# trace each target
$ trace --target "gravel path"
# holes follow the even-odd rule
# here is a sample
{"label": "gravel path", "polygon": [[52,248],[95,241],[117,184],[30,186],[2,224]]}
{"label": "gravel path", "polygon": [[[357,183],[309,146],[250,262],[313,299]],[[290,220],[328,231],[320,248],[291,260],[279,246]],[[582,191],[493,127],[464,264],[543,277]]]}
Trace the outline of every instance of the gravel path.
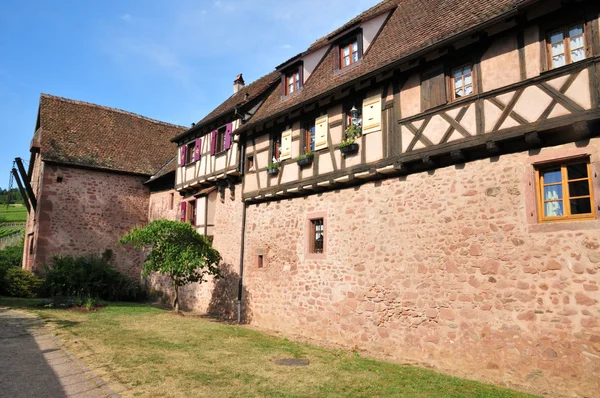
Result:
{"label": "gravel path", "polygon": [[83,398],[112,397],[119,397],[107,387],[102,380],[94,376],[75,358],[63,348],[60,342],[44,325],[35,315],[25,312],[0,307],[0,397],[9,397],[13,398],[26,397],[79,397]]}

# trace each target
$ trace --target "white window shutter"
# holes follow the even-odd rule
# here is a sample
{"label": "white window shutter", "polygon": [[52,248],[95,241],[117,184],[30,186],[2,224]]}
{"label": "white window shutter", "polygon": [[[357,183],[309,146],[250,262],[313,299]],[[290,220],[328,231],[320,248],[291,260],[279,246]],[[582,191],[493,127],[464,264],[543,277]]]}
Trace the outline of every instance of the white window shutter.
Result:
{"label": "white window shutter", "polygon": [[282,133],[281,137],[280,158],[279,160],[283,160],[291,158],[292,138],[292,130],[287,130]]}
{"label": "white window shutter", "polygon": [[315,124],[315,150],[319,150],[327,147],[328,122],[328,115],[323,115],[316,119]]}
{"label": "white window shutter", "polygon": [[362,133],[365,134],[380,130],[381,122],[381,96],[377,95],[366,99],[363,102],[362,127]]}

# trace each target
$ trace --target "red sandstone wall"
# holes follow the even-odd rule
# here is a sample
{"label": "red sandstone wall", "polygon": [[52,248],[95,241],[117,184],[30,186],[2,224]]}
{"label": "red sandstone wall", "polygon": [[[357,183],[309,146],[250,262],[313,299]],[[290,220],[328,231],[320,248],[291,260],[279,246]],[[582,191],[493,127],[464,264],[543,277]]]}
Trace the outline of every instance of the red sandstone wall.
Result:
{"label": "red sandstone wall", "polygon": [[[221,265],[223,277],[215,283],[212,279],[207,282],[200,284],[196,283],[186,286],[180,290],[180,298],[183,308],[204,312],[208,312],[224,318],[235,319],[237,315],[237,297],[239,276],[239,262],[241,239],[241,227],[243,203],[239,199],[240,192],[224,188],[223,192],[219,192],[215,210],[215,224],[213,245],[220,253],[223,258]],[[169,278],[154,274],[149,279],[150,288],[164,293],[168,296],[172,297],[172,289]],[[159,204],[166,200],[166,195],[153,193],[150,202],[150,208],[162,208]],[[151,215],[151,220],[162,213],[162,218],[177,217],[177,213],[166,212],[160,213],[156,212]]]}
{"label": "red sandstone wall", "polygon": [[[367,350],[371,353],[432,365],[448,372],[467,377],[534,388],[538,392],[597,395],[600,390],[600,231],[598,221],[549,225],[528,225],[527,195],[531,192],[527,177],[532,169],[528,153],[518,153],[432,171],[317,195],[250,206],[248,210],[244,284],[251,293],[250,306],[254,325]],[[326,211],[327,259],[307,260],[305,254],[305,224],[309,213]],[[599,170],[599,151],[595,145],[578,144],[593,152],[594,170]],[[264,249],[265,268],[257,268],[256,253]],[[600,195],[598,176],[595,177],[596,195]],[[577,148],[573,143],[562,148]],[[541,150],[543,154],[556,148]]]}
{"label": "red sandstone wall", "polygon": [[[137,251],[117,243],[117,240],[133,227],[143,225],[147,222],[149,190],[143,185],[145,178],[76,168],[44,163],[40,196],[38,200],[37,237],[37,245],[35,257],[31,262],[31,268],[36,269],[41,267],[55,255],[70,255],[101,254],[107,249],[111,249],[114,255],[113,259],[120,271],[135,277],[139,276],[141,257]],[[56,183],[59,176],[63,178],[63,183]]]}
{"label": "red sandstone wall", "polygon": [[[169,190],[151,193],[149,198],[148,217],[149,222],[161,219],[174,220],[178,220],[178,213],[180,206],[181,198],[180,193],[174,190]],[[171,206],[171,194],[173,199],[173,206]]]}

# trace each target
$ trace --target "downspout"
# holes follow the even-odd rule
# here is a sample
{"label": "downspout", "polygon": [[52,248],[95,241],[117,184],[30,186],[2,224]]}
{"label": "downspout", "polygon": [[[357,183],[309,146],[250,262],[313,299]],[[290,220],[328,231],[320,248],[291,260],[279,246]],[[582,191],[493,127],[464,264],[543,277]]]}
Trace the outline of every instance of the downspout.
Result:
{"label": "downspout", "polygon": [[245,245],[246,216],[246,212],[248,205],[245,201],[242,214],[242,224],[240,258],[240,264],[238,294],[238,309],[237,320],[240,325],[242,322],[242,310],[243,288],[244,265]]}
{"label": "downspout", "polygon": [[[245,251],[245,241],[246,219],[246,213],[248,205],[246,202],[243,202],[244,205],[242,213],[241,241],[240,256],[239,283],[238,287],[237,318],[238,324],[242,324],[242,310],[243,288],[244,261]],[[239,145],[239,158],[238,167],[240,167],[240,173],[244,179],[244,164],[243,160],[245,157],[246,144],[242,145]],[[243,141],[241,136],[238,136],[239,144]]]}

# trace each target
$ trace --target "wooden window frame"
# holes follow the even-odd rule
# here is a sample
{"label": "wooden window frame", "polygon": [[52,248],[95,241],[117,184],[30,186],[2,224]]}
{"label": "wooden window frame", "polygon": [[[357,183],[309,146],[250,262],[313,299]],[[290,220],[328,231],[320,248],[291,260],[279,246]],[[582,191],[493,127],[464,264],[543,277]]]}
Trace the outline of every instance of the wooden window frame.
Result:
{"label": "wooden window frame", "polygon": [[246,172],[253,172],[257,170],[255,170],[254,161],[254,156],[252,155],[248,155],[246,158],[246,169],[245,167]]}
{"label": "wooden window frame", "polygon": [[[302,87],[302,77],[301,68],[300,66],[285,74],[285,78],[284,95],[286,96],[298,92]],[[294,87],[293,91],[289,92],[289,88],[291,82]]]}
{"label": "wooden window frame", "polygon": [[[358,63],[362,58],[361,47],[359,41],[359,35],[356,35],[351,38],[344,41],[339,45],[338,50],[339,59],[338,68],[341,70],[350,67],[354,64]],[[346,48],[349,48],[350,53],[349,58],[350,62],[348,65],[344,65],[344,59],[345,57],[343,53]],[[356,53],[357,55],[357,60],[354,62],[353,55],[355,52],[353,50],[353,46],[356,42],[357,48]]]}
{"label": "wooden window frame", "polygon": [[[315,153],[316,141],[316,127],[315,118],[310,121],[306,121],[302,123],[302,131],[303,131],[301,144],[302,148],[302,153],[305,154],[311,152]],[[311,135],[313,136],[314,140],[313,147],[312,149],[309,148]],[[310,129],[311,125],[313,130],[312,135]]]}
{"label": "wooden window frame", "polygon": [[[545,33],[545,44],[547,70],[552,70],[570,65],[573,63],[571,56],[569,29],[570,28],[576,25],[581,25],[583,31],[582,35],[583,41],[583,47],[585,56],[584,60],[590,58],[587,42],[586,24],[584,20],[579,20],[579,19],[552,29],[547,29]],[[563,36],[563,41],[565,60],[565,64],[561,66],[555,67],[553,66],[552,55],[552,43],[550,40],[551,35],[558,32],[562,32]],[[580,60],[575,62],[581,62]]]}
{"label": "wooden window frame", "polygon": [[226,135],[227,126],[223,126],[219,128],[218,127],[215,137],[216,141],[215,148],[215,155],[225,151],[225,147]]}
{"label": "wooden window frame", "polygon": [[189,222],[195,229],[196,227],[196,215],[197,205],[196,200],[190,200],[186,202],[186,222]]}
{"label": "wooden window frame", "polygon": [[[548,163],[536,166],[535,171],[536,195],[538,218],[539,223],[547,223],[564,222],[596,220],[596,205],[594,196],[592,174],[592,166],[589,157],[586,158],[572,159],[564,161]],[[571,197],[569,191],[569,182],[583,181],[587,178],[568,180],[567,167],[574,164],[580,164],[582,163],[586,164],[588,176],[587,177],[589,189],[589,195]],[[562,194],[562,198],[564,215],[548,217],[544,215],[544,205],[546,201],[543,198],[543,190],[544,186],[561,184]],[[591,213],[585,214],[571,214],[571,210],[570,199],[585,198],[589,197],[591,208]],[[553,184],[544,184],[542,172],[547,169],[555,169],[560,167],[561,175],[561,182]]]}
{"label": "wooden window frame", "polygon": [[172,192],[170,193],[169,202],[169,209],[172,210],[174,209],[174,193]]}
{"label": "wooden window frame", "polygon": [[279,161],[281,154],[281,149],[282,133],[280,132],[272,134],[271,138],[270,147],[270,154],[268,162],[270,164],[273,160],[274,157],[277,161]]}
{"label": "wooden window frame", "polygon": [[[474,62],[468,62],[462,64],[458,66],[452,67],[448,69],[449,74],[448,79],[448,95],[450,101],[461,100],[473,96],[477,93],[476,80]],[[472,94],[464,95],[460,97],[456,97],[454,72],[459,69],[462,69],[470,65],[471,71],[471,78]],[[462,75],[463,81],[465,75]],[[463,88],[464,90],[464,83]]]}
{"label": "wooden window frame", "polygon": [[194,157],[195,151],[195,147],[196,143],[195,140],[190,142],[186,145],[185,164],[186,166],[195,162]]}

